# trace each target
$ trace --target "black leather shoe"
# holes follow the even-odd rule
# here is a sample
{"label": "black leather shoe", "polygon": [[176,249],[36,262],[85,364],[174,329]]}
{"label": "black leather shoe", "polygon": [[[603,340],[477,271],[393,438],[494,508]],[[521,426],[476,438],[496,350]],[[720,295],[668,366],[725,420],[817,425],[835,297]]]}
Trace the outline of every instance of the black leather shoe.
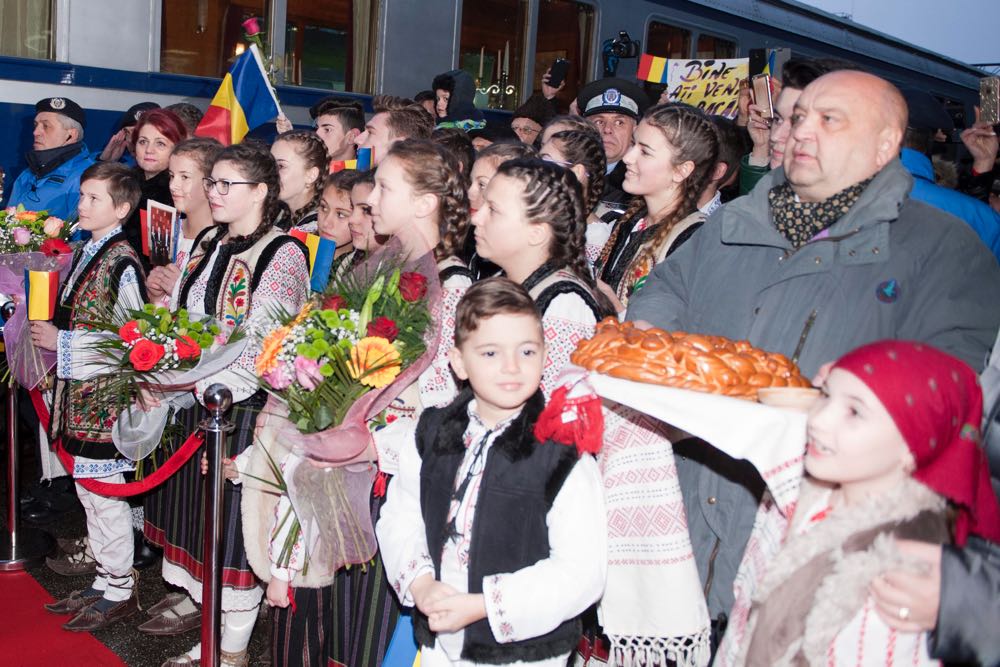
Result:
{"label": "black leather shoe", "polygon": [[142,532],[134,530],[134,548],[133,567],[138,570],[145,569],[157,563],[162,555],[162,550],[149,544],[144,538]]}
{"label": "black leather shoe", "polygon": [[29,523],[40,524],[46,524],[71,511],[81,508],[75,494],[69,493],[52,496],[45,500],[39,500],[23,509],[21,515],[23,519]]}

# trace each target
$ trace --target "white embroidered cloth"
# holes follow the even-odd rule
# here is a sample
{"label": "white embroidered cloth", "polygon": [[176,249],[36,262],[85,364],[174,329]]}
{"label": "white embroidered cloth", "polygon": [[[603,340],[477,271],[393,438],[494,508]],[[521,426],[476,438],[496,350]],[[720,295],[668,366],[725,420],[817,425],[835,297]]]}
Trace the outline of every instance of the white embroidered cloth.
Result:
{"label": "white embroidered cloth", "polygon": [[784,528],[782,517],[793,511],[803,470],[806,414],[712,394],[652,385],[590,373],[585,377],[599,395],[615,403],[605,412],[606,430],[601,466],[605,481],[609,544],[608,586],[600,608],[602,626],[612,641],[614,664],[662,664],[668,658],[684,665],[707,665],[708,614],[689,539],[672,451],[664,450],[656,423],[629,414],[629,408],[702,438],[733,458],[749,460],[760,472],[774,500],[772,512],[762,506],[748,552],[734,586],[738,598],[750,593],[770,555],[777,552]]}

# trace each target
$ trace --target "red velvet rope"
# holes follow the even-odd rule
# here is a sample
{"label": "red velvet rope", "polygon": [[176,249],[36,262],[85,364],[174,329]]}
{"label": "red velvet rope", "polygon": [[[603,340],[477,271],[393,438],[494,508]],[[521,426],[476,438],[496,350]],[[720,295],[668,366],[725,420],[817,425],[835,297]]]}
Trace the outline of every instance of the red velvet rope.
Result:
{"label": "red velvet rope", "polygon": [[[94,479],[78,479],[74,481],[89,491],[105,496],[122,497],[137,495],[148,491],[162,483],[186,463],[203,443],[205,437],[199,430],[188,437],[178,450],[160,467],[141,481],[120,484],[104,482]],[[49,432],[50,413],[39,390],[33,388],[30,392],[32,402],[43,428]],[[52,443],[63,465],[71,474],[74,467],[74,457],[64,449],[60,438]]]}

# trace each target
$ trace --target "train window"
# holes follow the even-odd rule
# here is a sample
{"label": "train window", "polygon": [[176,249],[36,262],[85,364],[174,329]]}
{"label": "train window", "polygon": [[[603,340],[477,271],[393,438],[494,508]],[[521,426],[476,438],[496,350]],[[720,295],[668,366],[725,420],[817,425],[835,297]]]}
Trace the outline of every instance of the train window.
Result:
{"label": "train window", "polygon": [[22,0],[18,2],[0,2],[0,55],[39,59],[53,59],[52,20],[52,10],[53,0]]}
{"label": "train window", "polygon": [[697,41],[696,58],[701,59],[720,58],[724,59],[737,57],[737,45],[733,41],[705,34],[700,34]]}
{"label": "train window", "polygon": [[562,107],[568,107],[580,88],[586,83],[593,54],[593,31],[595,19],[594,6],[571,0],[542,0],[539,8],[533,81],[534,90],[540,90],[542,77],[555,60],[560,58],[570,60],[570,65],[566,78],[566,85],[558,96]]}
{"label": "train window", "polygon": [[528,0],[463,0],[460,45],[459,67],[467,71],[477,82],[476,107],[513,110],[532,92],[520,90],[527,19]]}
{"label": "train window", "polygon": [[285,6],[285,50],[282,66],[285,83],[334,90],[371,91],[372,34],[376,21],[373,14],[376,0],[332,0],[324,2],[293,0],[200,0],[196,3],[163,3],[161,71],[215,77],[222,77],[235,57],[245,50],[243,22],[252,17],[257,19],[267,43],[269,28],[266,19],[270,2],[283,2]]}
{"label": "train window", "polygon": [[657,21],[652,21],[649,25],[647,35],[645,52],[658,57],[680,59],[689,58],[691,51],[691,34],[689,30]]}

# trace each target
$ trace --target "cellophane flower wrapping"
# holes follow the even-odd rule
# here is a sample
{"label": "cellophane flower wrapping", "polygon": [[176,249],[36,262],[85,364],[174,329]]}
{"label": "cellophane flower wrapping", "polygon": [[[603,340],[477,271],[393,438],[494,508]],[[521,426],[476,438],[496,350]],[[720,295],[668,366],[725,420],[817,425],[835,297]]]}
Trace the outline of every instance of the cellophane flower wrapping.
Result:
{"label": "cellophane flower wrapping", "polygon": [[70,270],[72,256],[68,253],[49,256],[41,252],[0,253],[0,293],[13,299],[16,304],[15,314],[3,326],[4,342],[9,369],[17,383],[30,390],[43,384],[48,374],[56,366],[56,352],[39,349],[33,343],[27,323],[27,305],[25,301],[24,271],[60,271],[60,285],[66,278]]}
{"label": "cellophane flower wrapping", "polygon": [[[172,312],[161,306],[146,303],[142,309],[110,314],[105,320],[96,315],[90,326],[107,334],[96,346],[106,362],[95,368],[99,373],[114,378],[102,386],[107,395],[100,397],[113,403],[118,416],[112,431],[113,442],[121,454],[133,461],[142,461],[161,443],[169,418],[178,411],[195,405],[195,398],[190,386],[227,368],[240,356],[247,342],[241,331],[229,329],[212,318],[182,309]],[[143,405],[139,389],[146,389],[161,402],[157,407]]]}
{"label": "cellophane flower wrapping", "polygon": [[[354,324],[357,330],[345,333],[349,375],[372,380],[358,395],[340,392],[351,397],[349,405],[328,406],[333,416],[332,427],[307,433],[312,424],[303,422],[284,397],[293,383],[310,385],[312,365],[296,369],[295,362],[302,354],[293,356],[272,346],[272,358],[264,357],[257,370],[263,376],[279,368],[274,362],[283,363],[294,379],[272,376],[285,390],[279,391],[262,378],[262,385],[272,392],[258,423],[249,471],[253,477],[244,482],[243,521],[258,522],[258,535],[269,535],[278,494],[287,492],[308,548],[308,569],[314,585],[325,585],[341,567],[370,562],[377,548],[371,511],[372,484],[377,471],[375,448],[370,430],[371,422],[432,363],[439,342],[440,326],[429,314],[436,311],[442,295],[435,260],[430,254],[411,262],[402,263],[398,245],[392,243],[328,288],[313,304],[314,309],[333,305],[342,321]],[[420,332],[394,331],[381,297],[391,298],[396,306],[418,308],[427,313]],[[369,357],[353,353],[365,339],[377,338],[394,343],[418,332],[421,343],[419,355],[400,354],[401,360],[385,362],[391,355],[381,341],[369,346],[378,350]],[[269,578],[267,558],[257,543],[248,545],[249,562],[263,579]],[[373,287],[382,292],[371,307],[365,308],[361,294],[371,296]],[[282,326],[292,325],[296,317],[289,317]],[[313,352],[295,344],[299,352]],[[283,463],[286,472],[275,471]]]}

